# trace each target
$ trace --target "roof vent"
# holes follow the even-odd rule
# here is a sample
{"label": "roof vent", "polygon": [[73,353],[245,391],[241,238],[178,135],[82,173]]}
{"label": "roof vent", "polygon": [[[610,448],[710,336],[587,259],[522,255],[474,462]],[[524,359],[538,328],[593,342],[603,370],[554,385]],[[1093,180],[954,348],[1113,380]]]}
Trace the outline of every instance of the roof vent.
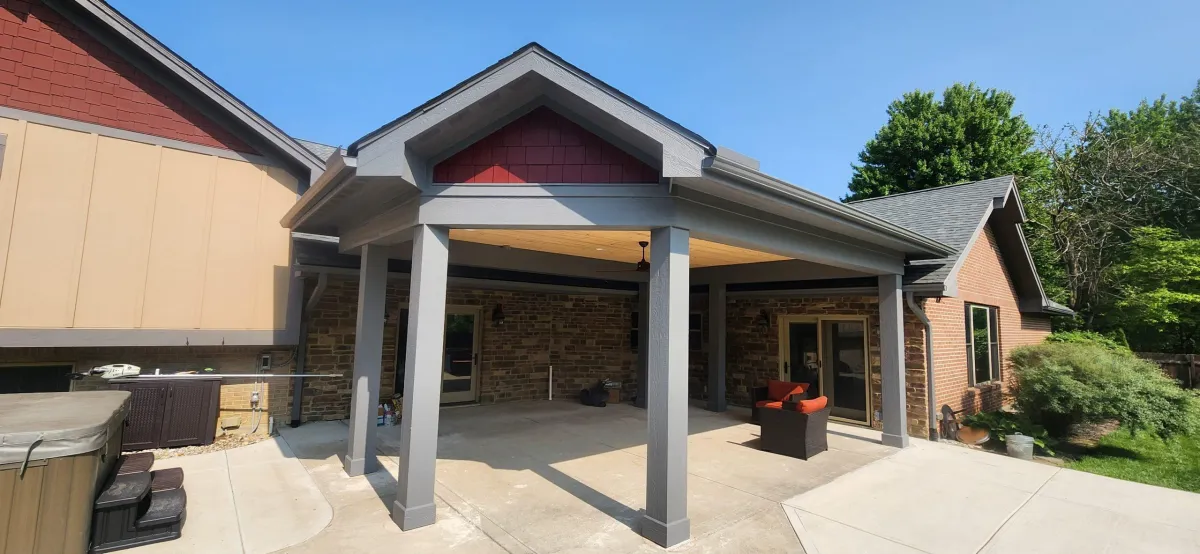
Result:
{"label": "roof vent", "polygon": [[716,156],[759,172],[760,165],[758,160],[745,155],[723,146],[718,146]]}

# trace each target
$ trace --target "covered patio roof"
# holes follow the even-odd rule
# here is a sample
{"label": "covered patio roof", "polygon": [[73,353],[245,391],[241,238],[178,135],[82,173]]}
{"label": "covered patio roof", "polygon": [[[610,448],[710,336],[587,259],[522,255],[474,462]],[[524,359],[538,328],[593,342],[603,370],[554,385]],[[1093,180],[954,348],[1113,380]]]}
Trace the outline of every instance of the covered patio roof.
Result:
{"label": "covered patio roof", "polygon": [[392,518],[404,531],[430,525],[436,521],[433,491],[448,279],[456,264],[554,274],[604,275],[636,286],[647,346],[639,350],[637,402],[647,408],[646,510],[640,519],[640,533],[662,546],[672,546],[691,536],[687,505],[687,413],[689,306],[693,273],[707,285],[711,337],[709,378],[715,411],[724,410],[725,315],[727,284],[829,278],[865,278],[878,295],[884,444],[906,446],[902,277],[908,260],[944,257],[955,252],[950,246],[762,173],[756,160],[713,144],[532,43],[420,107],[329,156],[325,171],[281,221],[295,232],[336,237],[338,254],[358,254],[359,278],[349,441],[343,468],[352,476],[378,470],[374,416],[379,393],[388,270],[394,260],[409,260],[408,319],[398,483]]}

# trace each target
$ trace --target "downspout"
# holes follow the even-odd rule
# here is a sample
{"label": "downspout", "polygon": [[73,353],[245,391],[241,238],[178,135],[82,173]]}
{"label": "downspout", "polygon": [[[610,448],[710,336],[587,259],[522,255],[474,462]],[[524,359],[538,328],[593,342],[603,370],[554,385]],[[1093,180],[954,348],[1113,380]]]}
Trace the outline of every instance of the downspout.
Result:
{"label": "downspout", "polygon": [[[301,309],[301,321],[299,332],[296,367],[296,375],[305,374],[307,342],[308,319],[307,315],[315,308],[317,303],[325,291],[328,283],[328,274],[323,272],[318,274],[316,287]],[[303,389],[303,378],[293,382],[293,394],[290,426],[294,428],[301,424],[301,416]]]}
{"label": "downspout", "polygon": [[909,308],[923,324],[925,329],[925,339],[927,398],[927,402],[929,433],[929,440],[938,442],[939,436],[936,415],[936,399],[934,373],[932,327],[931,323],[924,311],[916,304],[913,291],[907,291],[905,295],[906,302]]}

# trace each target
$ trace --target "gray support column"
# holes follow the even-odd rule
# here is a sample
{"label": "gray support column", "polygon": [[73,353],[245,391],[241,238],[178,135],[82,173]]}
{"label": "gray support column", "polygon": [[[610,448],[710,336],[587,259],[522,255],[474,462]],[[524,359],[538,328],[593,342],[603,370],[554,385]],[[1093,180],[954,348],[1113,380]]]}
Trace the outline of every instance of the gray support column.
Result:
{"label": "gray support column", "polygon": [[419,225],[414,229],[412,265],[411,269],[404,397],[401,424],[401,439],[396,496],[392,512],[393,521],[405,531],[435,523],[434,487],[438,421],[441,390],[449,241],[447,228]]}
{"label": "gray support column", "polygon": [[908,446],[904,349],[904,333],[902,295],[902,277],[898,275],[883,275],[878,277],[880,325],[880,348],[883,433],[882,440],[885,445],[902,448]]}
{"label": "gray support column", "polygon": [[689,272],[689,231],[668,226],[651,230],[649,331],[648,354],[648,436],[646,509],[641,524],[641,535],[664,547],[669,547],[688,539],[690,535],[690,522],[687,516],[688,364]]}
{"label": "gray support column", "polygon": [[649,321],[649,283],[639,283],[639,289],[637,301],[638,325],[637,377],[638,392],[635,401],[635,406],[643,409],[647,408],[648,380],[648,347],[649,337],[648,333]]}
{"label": "gray support column", "polygon": [[376,455],[376,421],[380,390],[380,379],[386,300],[386,276],[388,259],[381,246],[365,245],[361,251],[356,329],[351,390],[352,394],[347,455],[344,459],[344,469],[348,475],[355,476],[376,472],[379,468]]}
{"label": "gray support column", "polygon": [[716,412],[722,412],[726,410],[726,308],[727,301],[725,283],[710,283],[709,288],[709,304],[708,308],[709,326],[708,389],[707,409]]}

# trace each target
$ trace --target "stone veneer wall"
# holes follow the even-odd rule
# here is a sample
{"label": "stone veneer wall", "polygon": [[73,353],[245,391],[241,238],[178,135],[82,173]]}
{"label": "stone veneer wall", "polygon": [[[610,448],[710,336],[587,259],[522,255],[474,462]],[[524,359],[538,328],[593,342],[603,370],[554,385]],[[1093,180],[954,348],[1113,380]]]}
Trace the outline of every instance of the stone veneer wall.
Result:
{"label": "stone veneer wall", "polygon": [[[210,366],[219,373],[233,374],[254,373],[261,354],[271,353],[274,373],[289,374],[294,371],[293,351],[285,347],[217,346],[196,346],[192,347],[68,347],[46,348],[0,348],[0,364],[61,363],[74,364],[76,373],[98,366],[119,363],[135,364],[147,373],[152,373],[156,367],[166,372],[203,369]],[[241,425],[230,433],[247,433],[251,430],[252,414],[250,395],[255,386],[252,378],[223,379],[220,390],[220,419],[233,416],[240,419]],[[259,423],[258,433],[266,433],[268,429],[268,416],[275,416],[276,426],[290,421],[290,379],[264,379],[260,389],[260,405],[264,410]],[[90,377],[72,382],[72,391],[108,389],[108,382],[98,377]]]}
{"label": "stone veneer wall", "polygon": [[[629,322],[636,300],[634,296],[544,293],[519,291],[477,290],[450,287],[446,305],[478,307],[481,337],[479,398],[482,403],[547,398],[549,390],[549,366],[554,365],[554,397],[576,398],[579,390],[605,377],[623,383],[622,400],[631,399],[636,387],[636,355],[629,342]],[[318,373],[344,372],[345,378],[304,380],[303,421],[344,419],[348,417],[357,307],[357,281],[352,278],[331,278],[323,295],[309,317],[307,371]],[[407,302],[408,282],[389,279],[380,394],[389,398],[396,389],[397,334],[399,327],[401,305]],[[497,304],[504,306],[505,324],[495,325],[490,315]],[[314,285],[310,283],[306,294],[310,294]]]}
{"label": "stone veneer wall", "polygon": [[[881,409],[882,399],[881,388],[878,298],[873,296],[770,297],[766,296],[740,296],[731,298],[727,311],[727,353],[726,383],[728,400],[732,405],[750,405],[750,388],[764,385],[770,379],[779,379],[780,371],[778,317],[782,315],[823,315],[866,316],[868,321],[868,357],[870,400],[870,412],[873,427],[881,428],[883,424],[873,416]],[[923,325],[906,307],[904,313],[905,331],[905,354],[908,426],[909,435],[927,437],[928,420],[925,387],[926,380]],[[765,332],[753,322],[763,310],[767,311],[772,321],[770,329]]]}

